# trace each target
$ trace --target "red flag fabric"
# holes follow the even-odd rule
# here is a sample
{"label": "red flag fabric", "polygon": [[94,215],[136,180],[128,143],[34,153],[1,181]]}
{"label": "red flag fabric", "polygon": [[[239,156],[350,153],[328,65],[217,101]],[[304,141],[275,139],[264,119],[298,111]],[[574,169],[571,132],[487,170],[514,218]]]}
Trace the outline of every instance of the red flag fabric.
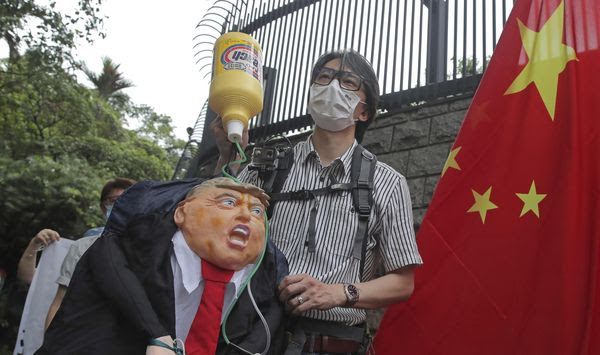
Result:
{"label": "red flag fabric", "polygon": [[448,158],[441,178],[417,237],[424,264],[416,273],[415,292],[407,303],[392,306],[386,312],[374,341],[375,354],[406,354],[491,355],[524,354],[533,355],[600,355],[600,6],[600,0],[517,0]]}

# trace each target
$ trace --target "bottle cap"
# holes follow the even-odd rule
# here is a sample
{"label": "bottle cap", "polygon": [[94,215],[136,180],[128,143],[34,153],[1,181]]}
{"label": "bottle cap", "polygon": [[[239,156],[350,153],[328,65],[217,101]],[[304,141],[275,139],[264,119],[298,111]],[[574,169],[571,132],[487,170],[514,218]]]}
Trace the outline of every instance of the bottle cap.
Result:
{"label": "bottle cap", "polygon": [[227,128],[228,140],[233,143],[237,142],[240,143],[242,142],[243,131],[244,129],[244,123],[239,120],[229,120],[227,123]]}

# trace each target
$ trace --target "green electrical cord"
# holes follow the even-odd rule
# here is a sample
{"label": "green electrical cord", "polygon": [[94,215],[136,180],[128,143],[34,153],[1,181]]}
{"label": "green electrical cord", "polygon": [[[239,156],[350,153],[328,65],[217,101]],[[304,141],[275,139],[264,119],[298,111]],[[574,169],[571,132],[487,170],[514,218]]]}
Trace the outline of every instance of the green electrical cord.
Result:
{"label": "green electrical cord", "polygon": [[237,150],[240,155],[240,160],[236,160],[228,163],[222,167],[222,172],[224,176],[229,178],[236,182],[236,183],[240,183],[240,181],[234,176],[228,173],[227,170],[231,170],[230,167],[233,164],[243,164],[247,162],[247,158],[243,150],[239,144],[240,143],[236,141],[234,143]]}
{"label": "green electrical cord", "polygon": [[[250,274],[239,289],[236,296],[236,301],[230,304],[227,310],[221,327],[224,340],[228,345],[231,344],[248,353],[253,354],[243,349],[241,349],[230,341],[227,335],[226,328],[226,324],[230,314],[235,304],[249,283],[261,264],[266,252],[269,234],[268,221],[265,211],[264,215],[265,227],[265,242],[261,253]],[[223,175],[238,183],[241,183],[238,179],[227,172],[228,168],[230,171],[230,165],[235,164],[242,164],[247,161],[247,157],[238,142],[234,142],[236,148],[241,158],[240,160],[233,161],[223,166],[222,171]],[[270,334],[267,334],[267,338],[270,338]]]}

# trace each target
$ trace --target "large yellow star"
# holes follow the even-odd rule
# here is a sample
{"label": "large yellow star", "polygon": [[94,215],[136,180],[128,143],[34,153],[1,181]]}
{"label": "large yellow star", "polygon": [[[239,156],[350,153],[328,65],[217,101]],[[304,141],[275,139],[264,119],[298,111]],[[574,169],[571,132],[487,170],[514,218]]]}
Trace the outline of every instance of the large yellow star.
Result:
{"label": "large yellow star", "polygon": [[490,199],[492,187],[490,186],[486,192],[482,195],[472,189],[472,193],[475,200],[474,205],[466,212],[479,212],[482,222],[485,223],[486,215],[488,210],[496,209],[498,206],[491,202]]}
{"label": "large yellow star", "polygon": [[441,176],[442,175],[443,176],[448,168],[453,168],[458,170],[462,170],[456,161],[456,157],[461,148],[462,147],[458,147],[454,149],[450,151],[449,155],[444,165]]}
{"label": "large yellow star", "polygon": [[520,216],[521,217],[530,210],[539,218],[539,209],[538,205],[546,196],[546,194],[537,194],[535,183],[535,181],[533,180],[528,193],[524,194],[518,193],[515,194],[525,203],[522,210]]}
{"label": "large yellow star", "polygon": [[525,89],[530,83],[534,83],[552,120],[554,119],[559,74],[564,70],[568,61],[577,60],[574,48],[562,44],[564,20],[564,5],[562,1],[555,11],[542,27],[540,31],[536,32],[528,28],[517,18],[523,47],[529,59],[528,63],[506,91],[505,95],[519,92]]}

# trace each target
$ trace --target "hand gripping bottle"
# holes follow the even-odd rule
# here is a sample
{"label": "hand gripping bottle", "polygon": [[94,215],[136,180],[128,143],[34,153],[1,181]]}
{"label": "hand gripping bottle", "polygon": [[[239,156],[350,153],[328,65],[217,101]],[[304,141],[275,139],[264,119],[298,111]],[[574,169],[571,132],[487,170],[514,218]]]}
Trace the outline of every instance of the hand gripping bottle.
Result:
{"label": "hand gripping bottle", "polygon": [[262,111],[263,106],[262,69],[262,51],[258,43],[248,34],[237,32],[229,32],[219,37],[215,43],[213,54],[213,74],[210,86],[209,101],[209,107],[222,118],[223,124],[230,142],[241,142],[244,128],[247,128],[249,119]]}

